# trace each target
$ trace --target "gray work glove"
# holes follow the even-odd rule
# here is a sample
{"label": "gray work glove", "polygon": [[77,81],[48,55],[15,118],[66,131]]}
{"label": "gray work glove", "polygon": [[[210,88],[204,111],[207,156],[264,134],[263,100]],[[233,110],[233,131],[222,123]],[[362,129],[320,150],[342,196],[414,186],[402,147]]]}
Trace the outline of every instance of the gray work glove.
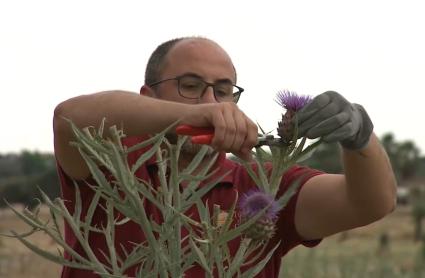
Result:
{"label": "gray work glove", "polygon": [[328,91],[317,96],[307,105],[297,113],[298,125],[298,137],[306,137],[311,139],[320,137],[326,142],[339,142],[344,148],[352,150],[358,150],[364,148],[368,143],[373,130],[373,124],[364,108],[358,104],[353,104],[347,101],[344,97],[337,93],[332,91]]}

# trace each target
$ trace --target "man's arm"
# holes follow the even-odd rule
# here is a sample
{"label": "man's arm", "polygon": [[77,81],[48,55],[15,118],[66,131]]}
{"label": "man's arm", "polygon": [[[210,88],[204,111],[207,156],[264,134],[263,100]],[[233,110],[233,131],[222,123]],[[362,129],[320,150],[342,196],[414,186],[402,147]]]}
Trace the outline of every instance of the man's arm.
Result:
{"label": "man's arm", "polygon": [[[80,179],[87,177],[89,174],[89,170],[77,149],[68,143],[74,139],[69,123],[64,118],[72,120],[79,128],[89,126],[98,126],[103,118],[106,117],[108,127],[114,125],[120,126],[124,123],[124,130],[127,135],[146,134],[158,131],[172,123],[177,117],[171,113],[159,113],[158,109],[157,100],[133,93],[121,91],[109,91],[88,95],[84,95],[72,98],[63,102],[56,107],[53,121],[55,154],[59,163],[66,173],[73,178]],[[179,105],[174,105],[172,111],[178,112]],[[138,118],[137,122],[133,118]],[[152,122],[152,118],[157,119]],[[163,106],[167,106],[166,102]]]}
{"label": "man's arm", "polygon": [[336,92],[328,91],[318,96],[298,113],[300,135],[315,138],[319,137],[326,142],[339,142],[342,147],[342,158],[344,171],[343,175],[324,174],[311,178],[302,188],[299,195],[295,217],[295,223],[300,235],[307,239],[318,239],[345,230],[368,224],[381,218],[393,210],[396,202],[396,181],[388,158],[385,151],[373,133],[373,124],[365,110],[361,105],[349,103],[346,99]]}
{"label": "man's arm", "polygon": [[385,152],[375,135],[372,135],[369,144],[364,149],[357,151],[343,150],[344,175],[325,174],[316,176],[306,182],[299,195],[296,209],[295,224],[300,235],[306,239],[313,239],[322,238],[346,230],[369,224],[383,217],[394,209],[396,202],[396,183],[391,165]]}
{"label": "man's arm", "polygon": [[215,128],[215,132],[212,144],[215,149],[234,153],[242,158],[247,159],[251,148],[256,144],[257,128],[255,124],[240,111],[234,103],[208,103],[195,105],[166,101],[129,92],[119,91],[110,91],[75,97],[61,103],[55,109],[53,124],[54,130],[54,144],[56,157],[63,170],[71,177],[75,179],[84,179],[90,174],[87,166],[75,147],[70,146],[69,142],[74,140],[73,134],[69,124],[64,118],[72,120],[79,128],[90,126],[98,126],[102,119],[106,117],[106,127],[114,125],[123,126],[125,134],[128,136],[149,134],[159,132],[179,120],[184,124],[189,124],[195,126],[211,126]]}

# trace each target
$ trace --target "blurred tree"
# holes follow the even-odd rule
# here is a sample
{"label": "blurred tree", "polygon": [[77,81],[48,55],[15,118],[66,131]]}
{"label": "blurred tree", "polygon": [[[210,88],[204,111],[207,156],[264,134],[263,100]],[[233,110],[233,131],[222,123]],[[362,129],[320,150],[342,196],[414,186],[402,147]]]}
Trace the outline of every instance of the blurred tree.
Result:
{"label": "blurred tree", "polygon": [[398,144],[395,140],[394,135],[391,133],[387,133],[382,136],[381,141],[381,142],[387,153],[389,158],[392,165],[393,170],[398,181],[400,179],[399,175],[400,176],[397,157],[398,149]]}
{"label": "blurred tree", "polygon": [[398,149],[397,156],[398,161],[399,165],[398,165],[400,173],[400,177],[403,181],[413,177],[417,172],[418,168],[417,168],[419,160],[419,150],[416,146],[412,141],[405,141],[400,144]]}
{"label": "blurred tree", "polygon": [[425,188],[417,186],[415,186],[410,191],[411,195],[412,213],[413,218],[415,227],[414,238],[417,242],[418,241],[423,239],[425,235],[423,232],[423,220],[425,217]]}
{"label": "blurred tree", "polygon": [[36,174],[41,173],[47,170],[47,164],[46,159],[43,155],[38,152],[30,152],[25,150],[21,153],[20,157],[22,165],[22,174],[26,176],[28,176]]}
{"label": "blurred tree", "polygon": [[8,154],[4,155],[0,155],[0,178],[4,178],[21,175],[22,173],[22,167],[21,163],[20,156],[16,154]]}
{"label": "blurred tree", "polygon": [[329,173],[333,173],[335,174],[342,173],[343,171],[341,160],[340,146],[336,143],[323,143],[317,147],[317,148],[313,153],[310,158],[301,164]]}
{"label": "blurred tree", "polygon": [[32,183],[32,179],[24,176],[18,177],[8,179],[6,183],[2,184],[0,191],[0,196],[2,197],[0,201],[0,207],[6,206],[5,201],[9,203],[19,203],[23,204],[27,206],[31,206],[31,202],[35,193],[36,187],[28,185]]}
{"label": "blurred tree", "polygon": [[418,177],[425,178],[425,157],[421,156],[418,160],[417,165],[417,172],[416,174]]}
{"label": "blurred tree", "polygon": [[21,203],[27,206],[31,207],[37,203],[36,199],[41,197],[37,187],[44,191],[51,199],[60,196],[60,188],[56,170],[55,160],[53,154],[43,154],[36,152],[23,151],[20,155],[14,155],[0,156],[0,165],[8,165],[6,170],[0,171],[0,199],[0,207],[5,207],[4,199],[11,203]]}
{"label": "blurred tree", "polygon": [[398,182],[402,182],[416,176],[420,173],[419,167],[425,167],[425,165],[420,163],[425,159],[420,157],[420,152],[418,148],[413,141],[408,140],[403,142],[396,142],[393,133],[387,133],[381,138],[382,146],[386,149]]}
{"label": "blurred tree", "polygon": [[[53,199],[60,196],[61,192],[59,183],[59,179],[57,173],[56,167],[51,167],[41,175],[37,177],[34,181],[34,185],[35,185],[41,189],[49,198]],[[39,191],[37,189],[35,196],[37,198],[41,198]]]}

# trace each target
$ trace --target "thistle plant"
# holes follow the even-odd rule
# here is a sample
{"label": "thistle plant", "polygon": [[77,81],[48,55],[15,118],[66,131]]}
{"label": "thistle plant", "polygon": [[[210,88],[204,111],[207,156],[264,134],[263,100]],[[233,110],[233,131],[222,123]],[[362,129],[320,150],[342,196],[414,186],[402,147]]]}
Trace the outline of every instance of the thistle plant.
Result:
{"label": "thistle plant", "polygon": [[[205,271],[207,277],[254,277],[262,270],[273,254],[278,245],[265,252],[268,240],[273,236],[279,211],[284,207],[300,183],[295,181],[288,192],[276,199],[283,173],[296,162],[306,157],[317,143],[305,148],[305,137],[297,144],[296,114],[291,116],[294,122],[292,140],[282,139],[288,135],[279,134],[280,138],[273,138],[263,132],[264,142],[268,145],[270,153],[257,146],[254,152],[254,164],[242,162],[258,188],[242,195],[240,202],[237,198],[224,216],[221,208],[215,204],[211,212],[208,205],[201,198],[223,178],[212,179],[216,157],[206,159],[208,148],[203,146],[186,168],[179,169],[179,158],[186,136],[179,136],[174,145],[165,138],[172,126],[142,142],[130,147],[123,145],[124,131],[113,125],[106,136],[104,120],[98,128],[90,127],[80,129],[70,122],[75,138],[73,143],[85,161],[97,185],[89,185],[94,193],[86,214],[82,218],[82,202],[79,187],[75,182],[75,204],[71,214],[61,197],[52,200],[42,191],[42,201],[49,207],[50,219],[46,221],[39,216],[39,210],[31,211],[26,209],[22,212],[10,207],[30,228],[29,232],[21,234],[13,231],[8,235],[17,239],[38,255],[61,265],[93,271],[101,277],[127,277],[130,269],[137,269],[131,277],[184,277],[186,271],[198,265]],[[115,240],[115,229],[129,221],[136,223],[144,233],[146,241],[134,243],[130,250],[119,245]],[[157,159],[159,187],[135,176],[137,169],[152,157]],[[42,249],[30,241],[27,237],[38,232],[44,233],[60,246],[57,252]],[[102,234],[107,243],[107,251],[103,253],[104,261],[96,256],[89,239],[92,233]],[[78,253],[66,243],[60,221],[67,222],[82,248],[84,255]],[[106,212],[105,224],[101,227],[92,225],[93,215],[98,208]],[[146,201],[156,207],[161,215],[161,221],[154,220],[145,210]],[[129,165],[127,157],[130,153],[149,146],[133,165]],[[278,95],[278,100],[287,109],[295,95]],[[229,251],[228,242],[240,237],[239,249],[233,254]],[[194,219],[186,212],[195,206],[200,220]],[[182,236],[182,228],[189,232],[186,236]],[[240,222],[234,221],[240,213]],[[187,184],[182,189],[179,184]],[[68,254],[65,259],[64,252]]]}
{"label": "thistle plant", "polygon": [[[97,185],[93,186],[88,184],[94,192],[94,196],[90,203],[86,216],[82,218],[82,201],[79,186],[75,184],[75,203],[72,214],[65,205],[65,201],[60,198],[52,200],[42,191],[42,201],[50,209],[50,220],[44,221],[40,218],[37,208],[34,212],[27,209],[21,212],[9,206],[31,229],[28,233],[19,234],[12,230],[10,236],[17,239],[34,252],[47,259],[65,266],[93,271],[101,277],[126,277],[130,268],[138,266],[134,277],[184,277],[185,272],[196,265],[202,267],[208,277],[213,277],[214,273],[219,277],[253,277],[260,272],[272,255],[277,246],[265,254],[263,246],[256,244],[249,238],[243,238],[235,255],[230,254],[228,242],[238,237],[262,215],[263,210],[242,224],[234,225],[237,198],[225,219],[220,218],[220,207],[215,205],[212,212],[202,200],[202,196],[215,186],[221,177],[211,181],[200,187],[200,183],[211,176],[216,157],[212,159],[195,175],[194,173],[207,153],[207,146],[201,149],[186,168],[180,171],[178,165],[180,150],[187,137],[179,137],[176,144],[170,144],[165,136],[171,127],[145,141],[131,147],[121,144],[125,134],[115,126],[110,127],[108,138],[104,135],[104,120],[98,129],[91,127],[80,129],[70,122],[76,141],[71,143],[77,148],[87,164]],[[123,247],[118,251],[115,239],[115,228],[131,220],[138,224],[146,237],[145,241],[138,243],[130,250]],[[156,188],[151,184],[135,176],[136,170],[152,156],[156,156],[160,186]],[[27,238],[37,232],[45,233],[58,244],[59,250],[55,252],[41,249]],[[89,239],[90,233],[101,233],[107,241],[108,250],[103,255],[107,263],[96,256]],[[79,254],[66,243],[60,224],[61,220],[67,223],[84,251],[84,255]],[[144,202],[151,202],[161,213],[163,222],[157,222],[145,212]],[[107,215],[106,224],[100,227],[91,225],[95,210],[101,208]],[[132,165],[128,165],[127,158],[129,153],[148,146],[152,146]],[[185,214],[192,206],[196,207],[201,220],[197,221]],[[182,237],[182,228],[188,230],[188,236]],[[113,179],[108,179],[102,169],[106,170]],[[178,186],[183,183],[188,184],[182,189]],[[169,180],[165,175],[169,168]],[[65,258],[64,251],[71,257]]]}
{"label": "thistle plant", "polygon": [[[313,99],[309,96],[298,95],[294,92],[285,90],[277,93],[276,102],[286,110],[286,114],[282,114],[282,121],[278,122],[277,133],[280,138],[274,138],[274,136],[267,134],[261,129],[263,133],[259,142],[253,152],[256,170],[255,172],[254,165],[242,161],[250,176],[258,186],[258,190],[247,193],[241,200],[239,205],[241,212],[242,220],[246,220],[257,213],[261,210],[266,210],[258,220],[246,231],[245,236],[256,241],[268,240],[273,236],[278,212],[283,209],[288,200],[296,191],[300,183],[300,179],[292,184],[290,188],[284,195],[277,198],[277,195],[283,175],[291,166],[308,158],[317,145],[321,143],[320,140],[306,147],[305,146],[307,138],[303,137],[299,142],[298,138],[297,119],[296,113],[299,111]],[[269,151],[263,150],[262,146],[268,146]]]}

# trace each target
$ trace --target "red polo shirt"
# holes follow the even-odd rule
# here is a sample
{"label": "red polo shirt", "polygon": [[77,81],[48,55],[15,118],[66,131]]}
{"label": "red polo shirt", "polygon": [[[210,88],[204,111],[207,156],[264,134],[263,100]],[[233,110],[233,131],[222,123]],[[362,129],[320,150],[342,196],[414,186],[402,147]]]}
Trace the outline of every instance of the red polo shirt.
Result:
{"label": "red polo shirt", "polygon": [[[231,170],[218,184],[203,197],[204,201],[208,200],[210,208],[216,203],[224,211],[229,210],[236,197],[236,192],[241,196],[255,186],[243,166],[227,159],[224,153],[219,156],[217,163],[219,170],[214,176],[218,177]],[[264,269],[257,277],[265,278],[278,277],[282,257],[290,250],[300,244],[310,247],[317,245],[320,241],[303,241],[295,229],[294,220],[295,208],[299,190],[279,215],[276,234],[269,244],[267,249],[271,248],[280,241],[280,245]],[[116,227],[115,235],[116,251],[123,257],[122,247],[128,251],[132,249],[134,242],[141,242],[145,240],[144,234],[138,225],[131,221]],[[302,185],[310,178],[322,172],[308,168],[295,166],[285,172],[278,195],[283,194],[292,182],[303,176]],[[75,202],[75,190],[73,182],[58,164],[58,170],[61,184],[62,196],[69,210],[73,213]],[[143,180],[150,182],[154,186],[158,186],[157,169],[153,156],[147,163],[143,165],[136,171],[136,175]],[[82,220],[85,216],[93,196],[93,192],[87,184],[96,184],[91,177],[78,183],[82,200]],[[98,259],[104,263],[103,254],[108,254],[107,244],[103,236],[98,233],[91,233],[89,242]],[[90,271],[64,267],[61,278],[83,278],[100,277]],[[69,226],[65,222],[65,240],[79,254],[85,254]],[[94,214],[92,224],[98,227],[106,226],[106,219],[104,211],[98,207]],[[148,215],[157,221],[161,219],[160,213],[155,206],[146,202],[145,209]],[[200,266],[195,266],[186,273],[186,277],[204,277],[203,271]],[[147,150],[143,149],[131,153],[127,158],[130,165],[134,164],[138,157]],[[130,137],[123,140],[124,145],[131,146],[142,141],[142,137]],[[230,252],[234,254],[238,248],[240,239],[236,238],[229,243]],[[134,278],[136,268],[132,268],[125,274]],[[186,213],[190,215],[197,215],[195,206]],[[69,254],[65,253],[66,258],[70,258]]]}

